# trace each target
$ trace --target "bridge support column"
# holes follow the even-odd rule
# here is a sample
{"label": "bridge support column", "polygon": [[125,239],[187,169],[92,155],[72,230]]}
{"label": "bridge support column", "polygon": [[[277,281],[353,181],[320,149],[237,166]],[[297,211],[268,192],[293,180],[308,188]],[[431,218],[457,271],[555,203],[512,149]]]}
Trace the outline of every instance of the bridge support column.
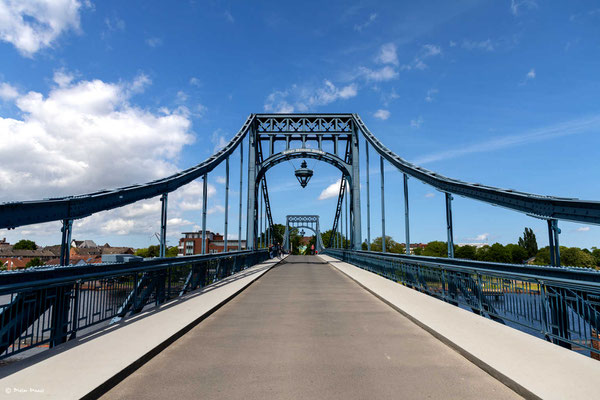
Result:
{"label": "bridge support column", "polygon": [[243,198],[242,194],[243,186],[243,156],[244,152],[243,147],[243,139],[240,143],[240,163],[239,186],[239,213],[238,217],[239,221],[238,232],[238,251],[242,250],[241,242],[242,232],[242,208]]}
{"label": "bridge support column", "polygon": [[257,245],[256,241],[257,221],[257,192],[258,188],[257,175],[257,154],[256,131],[254,124],[253,123],[248,132],[249,141],[248,162],[248,189],[247,212],[247,226],[246,243],[247,249],[252,250],[256,249]]}
{"label": "bridge support column", "polygon": [[404,194],[405,216],[405,251],[407,255],[410,255],[410,239],[409,218],[409,209],[408,186],[408,175],[403,173]]}
{"label": "bridge support column", "polygon": [[445,194],[446,206],[447,235],[447,244],[448,258],[454,258],[453,226],[452,213],[452,207],[451,203],[453,198],[451,194],[446,192]]}
{"label": "bridge support column", "polygon": [[548,227],[549,241],[550,259],[551,265],[557,267],[561,267],[560,257],[559,238],[560,230],[558,227],[558,221],[555,219],[547,219]]}
{"label": "bridge support column", "polygon": [[352,234],[352,243],[351,248],[355,250],[360,250],[362,242],[361,235],[362,235],[361,224],[360,193],[360,174],[359,151],[359,136],[357,127],[354,127],[351,142],[352,167],[351,208]]}
{"label": "bridge support column", "polygon": [[386,245],[385,222],[385,213],[384,180],[384,160],[382,156],[380,156],[380,160],[381,190],[381,214],[382,246],[382,252],[385,253],[386,251]]}
{"label": "bridge support column", "polygon": [[159,257],[166,257],[166,243],[167,221],[167,204],[168,194],[164,193],[160,198],[161,204],[161,217],[160,240],[160,244]]}
{"label": "bridge support column", "polygon": [[370,227],[371,229],[370,222],[370,183],[369,160],[369,148],[368,141],[365,141],[366,161],[366,188],[367,210],[367,250],[371,252],[371,238]]}
{"label": "bridge support column", "polygon": [[203,192],[202,215],[202,254],[206,254],[207,251],[206,246],[206,228],[207,206],[207,174],[203,174]]}
{"label": "bridge support column", "polygon": [[72,227],[73,219],[66,219],[62,221],[63,225],[61,229],[62,236],[61,241],[60,266],[69,265],[70,259],[70,251],[71,245],[70,247],[72,232]]}
{"label": "bridge support column", "polygon": [[223,251],[226,252],[228,251],[228,215],[229,193],[229,155],[226,159],[226,166],[225,189],[225,205],[224,228],[224,246]]}

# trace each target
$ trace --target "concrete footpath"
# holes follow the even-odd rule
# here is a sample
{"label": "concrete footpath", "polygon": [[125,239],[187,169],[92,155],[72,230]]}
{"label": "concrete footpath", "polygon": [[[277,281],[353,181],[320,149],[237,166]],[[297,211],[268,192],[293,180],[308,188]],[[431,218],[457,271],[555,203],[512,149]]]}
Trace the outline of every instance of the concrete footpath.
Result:
{"label": "concrete footpath", "polygon": [[202,319],[260,277],[280,260],[276,259],[266,261],[183,297],[175,299],[162,305],[159,312],[155,309],[140,314],[86,337],[69,342],[56,348],[17,363],[1,368],[0,373],[5,377],[0,380],[0,398],[15,399],[78,399],[86,396],[95,397],[102,392],[105,386],[121,379],[167,346],[202,320]]}
{"label": "concrete footpath", "polygon": [[251,286],[124,380],[105,395],[105,399],[304,399],[511,399],[520,398],[517,394],[368,292],[329,264],[314,256],[291,256],[263,276]]}
{"label": "concrete footpath", "polygon": [[556,399],[600,399],[600,362],[535,337],[461,309],[369,272],[327,256],[319,256],[323,259],[421,326],[507,385],[527,398]]}

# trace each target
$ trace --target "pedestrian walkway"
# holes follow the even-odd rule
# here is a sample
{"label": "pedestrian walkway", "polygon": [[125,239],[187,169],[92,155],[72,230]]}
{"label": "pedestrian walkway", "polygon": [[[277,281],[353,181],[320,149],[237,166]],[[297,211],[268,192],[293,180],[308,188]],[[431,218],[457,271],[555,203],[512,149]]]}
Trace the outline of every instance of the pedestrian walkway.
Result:
{"label": "pedestrian walkway", "polygon": [[432,398],[455,399],[514,399],[518,395],[368,292],[330,265],[315,256],[291,256],[258,279],[255,283],[108,392],[103,399],[160,399],[169,398],[198,399],[415,399]]}

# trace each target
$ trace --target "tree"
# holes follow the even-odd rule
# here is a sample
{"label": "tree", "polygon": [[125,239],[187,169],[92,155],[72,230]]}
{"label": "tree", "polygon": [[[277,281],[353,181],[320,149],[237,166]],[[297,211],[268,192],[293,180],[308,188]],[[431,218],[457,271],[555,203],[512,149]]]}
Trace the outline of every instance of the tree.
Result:
{"label": "tree", "polygon": [[512,264],[521,264],[529,258],[527,252],[523,247],[516,244],[509,244],[505,246],[505,247],[509,254],[511,259]]}
{"label": "tree", "polygon": [[458,246],[455,252],[455,257],[463,259],[476,260],[476,246],[466,245],[464,246]]}
{"label": "tree", "polygon": [[426,256],[441,257],[447,257],[448,253],[447,243],[440,241],[433,241],[428,243],[424,250],[423,249],[422,255]]}
{"label": "tree", "polygon": [[168,257],[177,257],[179,250],[177,246],[172,246],[167,249],[165,256]]}
{"label": "tree", "polygon": [[137,250],[136,249],[135,255],[146,258],[155,257],[159,257],[160,247],[159,245],[151,245],[147,248],[141,248]]}
{"label": "tree", "polygon": [[579,248],[575,247],[568,248],[564,247],[560,247],[560,253],[561,265],[568,266],[580,267],[589,268],[594,268],[595,264],[595,259],[591,254],[587,253]]}
{"label": "tree", "polygon": [[595,261],[595,266],[600,267],[600,249],[596,248],[597,247],[592,247],[592,255]]}
{"label": "tree", "polygon": [[538,247],[535,234],[531,228],[525,227],[523,237],[518,238],[518,245],[525,249],[527,253],[528,258],[535,256],[538,252]]}
{"label": "tree", "polygon": [[28,240],[23,239],[19,241],[13,246],[13,250],[37,250],[38,247],[34,241]]}
{"label": "tree", "polygon": [[26,268],[44,265],[44,264],[39,257],[35,257],[30,260],[30,261],[26,263]]}
{"label": "tree", "polygon": [[[399,254],[403,254],[405,251],[405,246],[396,242],[391,236],[386,236],[386,252]],[[376,237],[371,244],[371,251],[382,252],[382,237]],[[366,241],[365,244],[366,246]]]}

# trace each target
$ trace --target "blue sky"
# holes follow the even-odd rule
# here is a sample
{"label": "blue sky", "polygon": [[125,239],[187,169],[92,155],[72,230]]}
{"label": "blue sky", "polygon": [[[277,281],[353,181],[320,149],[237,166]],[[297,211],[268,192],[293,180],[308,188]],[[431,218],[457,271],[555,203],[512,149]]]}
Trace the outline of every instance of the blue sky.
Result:
{"label": "blue sky", "polygon": [[[406,159],[453,178],[542,194],[599,200],[600,84],[600,4],[592,1],[552,2],[537,1],[319,2],[255,2],[183,1],[179,2],[51,0],[25,1],[0,0],[0,202],[75,194],[153,180],[200,162],[233,136],[251,112],[356,112],[385,145]],[[293,164],[282,163],[267,174],[275,220],[282,223],[286,214],[318,213],[325,228],[331,225],[336,198],[327,196],[327,188],[339,179],[339,172],[327,164],[315,164],[315,176],[305,190],[293,178]],[[525,226],[533,227],[541,246],[548,244],[544,221],[458,197],[454,202],[455,242],[515,242]],[[119,245],[145,246],[156,243],[160,202],[156,199],[76,221],[74,237]],[[444,195],[412,179],[410,183],[411,239],[415,241],[445,240]],[[175,244],[180,232],[196,228],[201,222],[201,181],[172,194],[169,204],[169,242]],[[401,175],[389,167],[386,173],[387,234],[404,241]],[[210,175],[208,229],[223,232],[223,168]],[[600,230],[596,226],[562,223],[561,244],[582,247],[600,246]],[[59,224],[51,223],[0,232],[12,242],[27,236],[42,244],[59,243]],[[372,238],[380,233],[378,160],[372,155]],[[237,235],[238,156],[232,157],[231,234]],[[361,170],[365,172],[363,147]],[[366,211],[363,191],[363,222]]]}

